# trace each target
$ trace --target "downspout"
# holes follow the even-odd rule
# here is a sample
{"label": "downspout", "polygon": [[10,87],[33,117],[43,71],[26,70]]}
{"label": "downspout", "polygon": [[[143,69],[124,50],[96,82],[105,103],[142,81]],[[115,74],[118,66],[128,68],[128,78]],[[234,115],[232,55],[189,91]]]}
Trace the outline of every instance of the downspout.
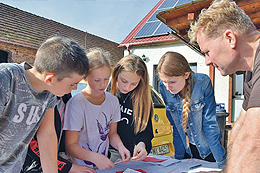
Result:
{"label": "downspout", "polygon": [[129,49],[130,45],[128,44],[127,43],[126,48],[130,56],[130,47]]}

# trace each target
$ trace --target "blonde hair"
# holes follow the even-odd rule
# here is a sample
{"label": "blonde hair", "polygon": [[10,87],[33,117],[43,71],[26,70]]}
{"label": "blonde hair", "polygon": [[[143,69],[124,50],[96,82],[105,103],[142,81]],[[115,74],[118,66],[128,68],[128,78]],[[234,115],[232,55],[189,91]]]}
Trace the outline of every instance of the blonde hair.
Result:
{"label": "blonde hair", "polygon": [[115,95],[116,95],[117,89],[117,85],[118,75],[123,71],[128,72],[132,72],[139,76],[141,78],[139,83],[132,93],[131,96],[133,107],[133,117],[135,128],[135,134],[142,131],[146,128],[149,118],[150,113],[154,114],[153,113],[153,109],[151,95],[151,90],[149,84],[149,78],[147,69],[146,65],[142,59],[138,56],[134,55],[130,55],[123,57],[116,65],[112,73],[111,86],[111,90],[110,92]]}
{"label": "blonde hair", "polygon": [[110,68],[111,69],[110,59],[109,61],[110,54],[107,52],[106,52],[99,48],[93,48],[88,51],[87,56],[89,59],[89,73],[93,70],[101,67],[106,66]]}
{"label": "blonde hair", "polygon": [[213,39],[218,37],[222,34],[225,29],[232,29],[240,33],[241,34],[246,34],[256,29],[256,28],[247,14],[240,8],[236,5],[236,3],[230,0],[214,0],[208,9],[203,9],[200,14],[199,17],[196,22],[191,23],[190,29],[188,32],[188,37],[190,38],[190,42],[194,43],[197,39],[197,35],[199,31],[201,31],[205,34],[207,38],[211,38]]}
{"label": "blonde hair", "polygon": [[[174,52],[166,52],[161,58],[158,64],[157,70],[159,75],[163,75],[171,77],[174,76],[184,76],[186,72],[192,72],[192,71],[187,60],[186,61],[185,57],[178,53]],[[182,112],[183,116],[183,120],[182,125],[184,129],[185,133],[187,130],[187,123],[189,115],[190,109],[189,110],[190,105],[191,89],[191,87],[192,73],[191,73],[187,79],[185,85],[183,89],[179,94],[183,99],[182,104],[183,102],[183,110]]]}

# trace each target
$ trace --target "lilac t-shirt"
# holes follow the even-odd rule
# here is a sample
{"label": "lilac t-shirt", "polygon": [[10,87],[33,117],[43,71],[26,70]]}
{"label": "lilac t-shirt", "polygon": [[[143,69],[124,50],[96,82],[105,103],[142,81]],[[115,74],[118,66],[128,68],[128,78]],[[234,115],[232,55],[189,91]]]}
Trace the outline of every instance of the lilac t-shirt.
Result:
{"label": "lilac t-shirt", "polygon": [[[110,124],[116,122],[120,121],[120,110],[118,98],[113,95],[105,91],[105,98],[104,102],[100,105],[95,105],[88,101],[85,97],[81,92],[70,99],[66,105],[66,108],[64,121],[64,125],[63,129],[65,130],[78,131],[79,133],[78,144],[83,148],[90,151],[102,154],[107,156],[109,145],[108,133]],[[81,165],[86,165],[92,167],[94,165],[90,162],[77,159],[71,157],[73,163]]]}

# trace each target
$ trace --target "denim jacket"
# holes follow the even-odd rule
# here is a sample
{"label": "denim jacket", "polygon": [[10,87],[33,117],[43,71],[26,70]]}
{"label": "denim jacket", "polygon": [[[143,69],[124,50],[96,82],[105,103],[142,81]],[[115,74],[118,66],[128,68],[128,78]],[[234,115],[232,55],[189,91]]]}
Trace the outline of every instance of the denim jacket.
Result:
{"label": "denim jacket", "polygon": [[[192,90],[190,104],[190,111],[187,125],[187,129],[193,134],[193,137],[201,158],[205,159],[212,152],[215,159],[220,169],[225,165],[226,158],[225,154],[225,150],[222,146],[220,142],[222,136],[221,127],[220,127],[216,113],[216,104],[214,95],[214,91],[210,79],[207,75],[203,74],[195,73],[191,73],[192,76],[191,89]],[[159,84],[159,89],[166,106],[166,114],[168,119],[173,127],[173,142],[175,149],[175,159],[184,159],[185,150],[192,158],[191,149],[186,145],[186,136],[182,124],[183,115],[182,114],[182,98],[177,94],[172,94],[167,90],[161,80]]]}

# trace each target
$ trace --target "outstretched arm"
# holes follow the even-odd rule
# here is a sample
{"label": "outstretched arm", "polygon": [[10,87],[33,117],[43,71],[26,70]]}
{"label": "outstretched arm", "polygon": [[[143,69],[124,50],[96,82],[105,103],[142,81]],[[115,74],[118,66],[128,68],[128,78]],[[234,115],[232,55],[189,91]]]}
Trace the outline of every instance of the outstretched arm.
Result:
{"label": "outstretched arm", "polygon": [[238,119],[236,121],[231,131],[230,138],[229,136],[228,142],[228,146],[233,144],[233,142],[236,136],[239,132],[243,124],[246,112],[243,108],[242,108]]}
{"label": "outstretched arm", "polygon": [[136,147],[134,149],[133,156],[132,160],[137,161],[139,161],[145,159],[146,157],[150,152],[152,147],[152,143],[151,142],[154,136],[153,134],[153,130],[151,117],[154,115],[152,115],[152,111],[151,109],[148,122],[146,127],[144,131],[140,132],[136,135]]}
{"label": "outstretched arm", "polygon": [[260,132],[260,117],[259,119],[260,111],[260,107],[253,107],[255,108],[250,108],[247,110],[242,124],[240,123],[241,127],[239,131],[229,144],[228,151],[228,159],[226,167],[224,171],[225,172],[259,172],[260,168],[260,161],[259,157],[260,151],[260,140],[259,136]]}
{"label": "outstretched arm", "polygon": [[107,169],[114,167],[114,165],[107,157],[102,154],[97,153],[95,152],[89,151],[85,149],[78,145],[78,131],[73,131],[67,130],[65,134],[65,144],[67,153],[73,157],[82,160],[89,161],[95,164],[100,170]]}
{"label": "outstretched arm", "polygon": [[37,132],[37,138],[39,147],[41,164],[42,166],[43,172],[49,173],[50,172],[54,173],[56,172],[58,173],[57,160],[57,138],[54,125],[54,109],[51,109],[47,110],[44,118]]}
{"label": "outstretched arm", "polygon": [[59,173],[96,173],[96,171],[94,169],[87,166],[81,165],[72,164],[70,161],[60,156],[58,156],[58,165]]}
{"label": "outstretched arm", "polygon": [[111,123],[110,126],[109,134],[108,134],[111,147],[112,146],[119,151],[120,154],[122,159],[122,162],[126,162],[130,161],[130,156],[131,158],[130,152],[123,144],[123,143],[120,138],[118,134],[117,133],[117,123]]}
{"label": "outstretched arm", "polygon": [[73,164],[69,172],[70,173],[96,173],[96,171],[94,169],[87,166]]}

